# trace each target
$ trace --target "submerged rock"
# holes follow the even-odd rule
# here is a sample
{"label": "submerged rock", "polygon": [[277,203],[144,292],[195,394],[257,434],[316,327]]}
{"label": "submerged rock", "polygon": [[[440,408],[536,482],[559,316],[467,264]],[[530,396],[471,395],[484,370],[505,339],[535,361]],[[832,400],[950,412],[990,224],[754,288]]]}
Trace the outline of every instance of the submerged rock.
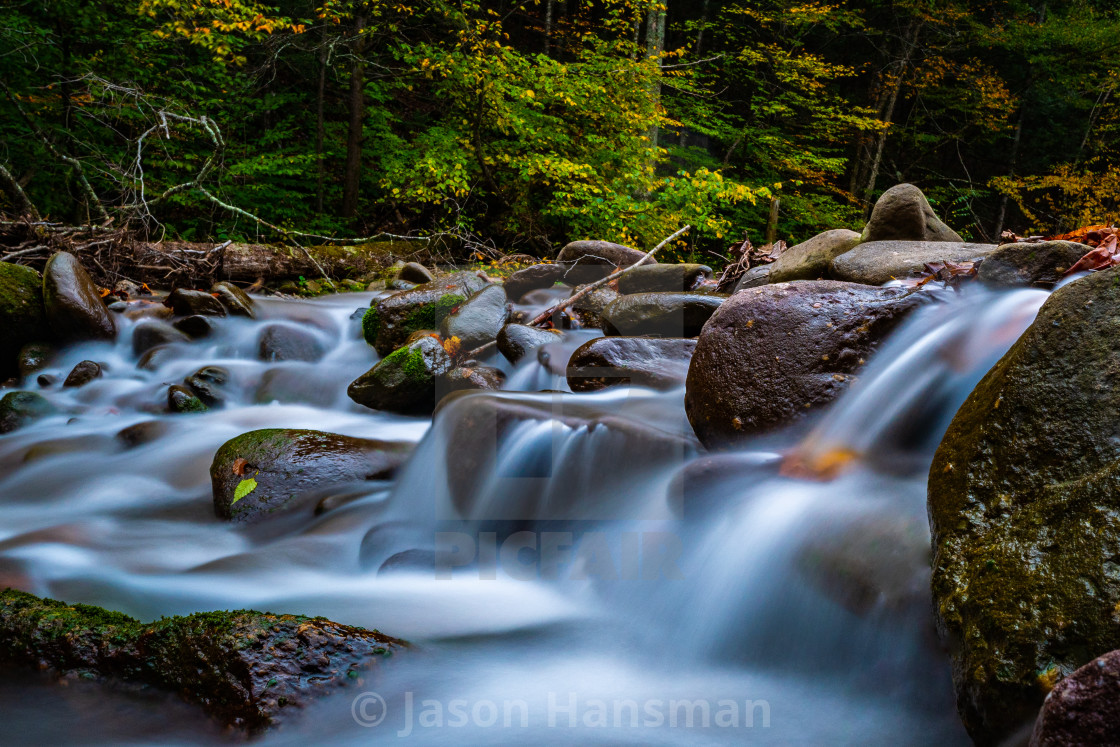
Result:
{"label": "submerged rock", "polygon": [[510,363],[516,363],[540,346],[559,341],[563,335],[560,331],[533,327],[521,324],[507,324],[502,327],[497,337],[497,348]]}
{"label": "submerged rock", "polygon": [[666,291],[691,291],[700,283],[710,278],[712,273],[711,268],[705,265],[683,263],[679,264],[657,264],[643,265],[630,271],[617,279],[619,293],[625,294]]}
{"label": "submerged rock", "polygon": [[849,251],[861,242],[860,233],[846,229],[837,229],[824,232],[785,250],[769,266],[769,283],[775,283],[796,280],[828,279],[831,262],[837,257]]}
{"label": "submerged rock", "polygon": [[[242,522],[255,522],[281,510],[293,510],[303,505],[299,499],[313,491],[365,480],[388,479],[405,460],[413,447],[410,443],[369,440],[310,430],[284,429],[262,429],[248,432],[226,442],[216,453],[210,469],[215,512],[220,518]],[[313,496],[312,507],[319,498]]]}
{"label": "submerged rock", "polygon": [[227,315],[226,309],[216,297],[205,291],[175,288],[164,302],[165,306],[172,309],[175,316],[190,316],[194,315],[223,317]]}
{"label": "submerged rock", "polygon": [[150,350],[159,346],[179,342],[188,342],[189,338],[182,331],[163,321],[147,320],[136,325],[133,330],[131,343],[133,354],[139,357]]}
{"label": "submerged rock", "polygon": [[911,184],[903,183],[888,189],[877,201],[861,236],[863,242],[889,241],[893,240],[931,242],[963,242],[962,238],[940,220],[919,188]]}
{"label": "submerged rock", "polygon": [[187,377],[184,381],[184,385],[208,407],[216,407],[223,404],[224,398],[222,390],[229,382],[230,375],[227,369],[217,366],[206,366]]}
{"label": "submerged rock", "polygon": [[997,743],[1032,721],[1048,689],[1059,679],[1120,645],[1120,525],[1120,462],[1116,442],[1120,391],[1115,382],[1120,351],[1120,267],[1101,271],[1058,289],[1042,307],[1033,324],[975,388],[952,421],[933,460],[927,485],[934,554],[932,590],[939,628],[950,645],[959,709],[966,728],[977,743]]}
{"label": "submerged rock", "polygon": [[657,293],[640,293],[623,296],[612,302],[604,311],[604,332],[609,335],[626,336],[693,337],[699,334],[704,325],[726,299],[726,297],[685,292],[661,292]]}
{"label": "submerged rock", "polygon": [[683,384],[687,375],[689,362],[696,345],[695,339],[612,337],[602,337],[585,343],[575,351],[568,362],[567,379],[570,388],[575,392],[597,391],[610,386],[623,385],[643,386],[658,389],[669,389]]}
{"label": "submerged rock", "polygon": [[468,351],[495,341],[498,334],[508,320],[509,314],[506,292],[501,285],[492,285],[481,290],[462,303],[457,309],[442,320],[440,330],[444,339],[458,337],[463,350]]}
{"label": "submerged rock", "polygon": [[186,413],[203,412],[209,409],[195,393],[185,386],[181,385],[173,385],[169,387],[167,396],[168,408],[172,413]]}
{"label": "submerged rock", "polygon": [[199,339],[207,337],[213,332],[214,324],[209,318],[199,315],[194,315],[175,321],[172,326],[176,329],[192,339]]}
{"label": "submerged rock", "polygon": [[1088,663],[1058,683],[1047,696],[1037,719],[1030,742],[1031,747],[1079,747],[1083,745],[1120,745],[1120,651],[1112,651]]}
{"label": "submerged rock", "polygon": [[380,356],[386,356],[404,344],[410,335],[419,330],[431,330],[438,329],[442,321],[469,297],[487,285],[486,281],[469,272],[459,272],[408,291],[398,292],[381,300],[367,311],[362,320],[363,335],[368,343],[374,346]]}
{"label": "submerged rock", "polygon": [[11,432],[26,425],[34,420],[55,413],[55,408],[44,397],[34,392],[18,391],[6,394],[0,400],[0,434]]}
{"label": "submerged rock", "polygon": [[1065,272],[1083,256],[1093,250],[1089,246],[1069,241],[1046,241],[1042,242],[1008,244],[1000,246],[986,257],[979,270],[977,279],[991,286],[1014,286],[1025,285],[1051,287],[1061,280]]}
{"label": "submerged rock", "polygon": [[49,334],[43,303],[42,281],[38,273],[32,269],[0,261],[0,380],[16,375],[18,368],[17,359],[24,345],[47,339]]}
{"label": "submerged rock", "polygon": [[464,390],[487,391],[500,391],[507,377],[500,369],[488,366],[457,366],[443,376],[441,389],[450,392]]}
{"label": "submerged rock", "polygon": [[881,285],[893,279],[901,279],[923,272],[926,264],[951,262],[958,263],[983,259],[997,249],[995,245],[939,241],[875,241],[861,244],[834,259],[831,266],[831,276],[839,280],[870,285]]}
{"label": "submerged rock", "polygon": [[[621,297],[618,292],[608,287],[604,286],[595,289],[573,302],[568,308],[568,313],[572,314],[581,327],[603,329],[605,324],[605,311],[615,301]],[[565,323],[564,312],[553,315],[553,326],[561,326]],[[573,294],[582,291],[582,287],[573,288]]]}
{"label": "submerged rock", "polygon": [[326,354],[326,346],[315,333],[289,324],[275,323],[265,327],[258,340],[258,357],[265,362],[290,361],[316,362]]}
{"label": "submerged rock", "polygon": [[711,318],[699,338],[688,372],[685,403],[689,420],[702,443],[709,448],[726,448],[764,430],[793,422],[832,401],[844,390],[874,349],[923,299],[922,293],[895,288],[885,289],[832,281],[796,281],[740,291],[727,300]]}
{"label": "submerged rock", "polygon": [[20,349],[18,359],[19,372],[21,376],[27,377],[45,368],[55,352],[52,346],[43,342],[33,342],[25,345]]}
{"label": "submerged rock", "polygon": [[255,318],[254,303],[247,293],[229,281],[220,281],[212,286],[211,291],[225,308],[229,315],[251,318]]}
{"label": "submerged rock", "polygon": [[[646,253],[623,245],[597,240],[583,240],[571,242],[564,246],[558,254],[556,260],[557,264],[565,266],[566,271],[562,281],[570,285],[578,285],[594,282],[612,273],[615,269],[628,267],[642,260]],[[641,263],[653,265],[657,264],[656,259],[650,258]]]}
{"label": "submerged rock", "polygon": [[393,352],[349,385],[347,393],[350,398],[359,404],[372,409],[403,413],[431,413],[437,402],[437,381],[452,369],[452,361],[439,341],[432,336],[425,336]]}
{"label": "submerged rock", "polygon": [[370,630],[341,625],[322,618],[264,613],[249,610],[204,612],[182,617],[168,617],[146,625],[124,614],[82,604],[71,605],[10,589],[0,592],[0,664],[31,669],[49,668],[59,675],[69,674],[145,685],[176,693],[222,723],[252,733],[283,723],[316,699],[354,682],[382,658],[407,647],[407,643]]}
{"label": "submerged rock", "polygon": [[63,386],[70,388],[80,387],[102,376],[102,366],[96,362],[88,360],[84,360],[75,365],[64,381]]}
{"label": "submerged rock", "polygon": [[49,259],[44,269],[43,280],[43,299],[46,317],[51,328],[59,339],[69,341],[112,339],[116,333],[115,322],[102,300],[97,287],[85,270],[74,256],[65,252],[58,252]]}

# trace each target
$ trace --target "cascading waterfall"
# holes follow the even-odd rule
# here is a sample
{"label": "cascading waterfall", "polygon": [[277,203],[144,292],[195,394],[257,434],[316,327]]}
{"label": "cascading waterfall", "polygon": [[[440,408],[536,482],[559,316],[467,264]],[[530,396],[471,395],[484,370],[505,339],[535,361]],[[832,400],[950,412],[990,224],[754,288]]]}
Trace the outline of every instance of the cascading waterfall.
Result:
{"label": "cascading waterfall", "polygon": [[[145,619],[200,610],[249,607],[324,616],[408,638],[417,648],[372,679],[313,706],[300,723],[265,737],[265,743],[396,741],[401,733],[420,743],[751,743],[967,742],[953,708],[947,661],[930,627],[924,473],[949,419],[979,378],[1029,324],[1046,293],[971,291],[919,312],[886,343],[853,387],[808,432],[776,434],[731,455],[700,455],[683,414],[683,393],[622,389],[587,395],[517,391],[567,388],[535,358],[512,368],[506,394],[470,394],[445,404],[434,421],[373,413],[347,400],[344,387],[374,360],[350,314],[368,295],[337,296],[313,302],[258,301],[262,320],[227,320],[207,342],[177,345],[146,369],[137,369],[126,329],[117,344],[89,343],[62,351],[50,371],[63,374],[82,358],[106,362],[106,376],[79,390],[50,389],[45,393],[64,412],[0,439],[0,580],[39,594],[111,607]],[[305,427],[363,437],[417,441],[416,451],[393,484],[373,483],[319,516],[243,529],[213,517],[207,468],[217,446],[239,433],[261,427]],[[106,740],[145,744],[159,728],[162,740],[219,741],[229,738],[179,703],[76,683],[65,692],[40,676],[0,683],[0,707],[8,734],[44,736],[43,722],[58,721],[48,736],[57,743],[83,742],[101,726]],[[230,369],[226,407],[190,417],[161,414],[164,389],[205,364]],[[262,323],[288,321],[316,331],[329,353],[317,364],[260,362],[256,349]],[[380,692],[390,715],[374,729],[355,722],[353,700],[363,690]],[[701,701],[711,709],[709,725],[677,723],[672,701]],[[143,421],[158,424],[150,440],[128,449],[116,434]],[[442,704],[444,728],[422,725],[418,718],[424,700]],[[715,712],[732,702],[738,726],[715,724]],[[450,702],[465,702],[466,723],[451,729]],[[493,413],[493,424],[474,432],[480,413]],[[601,700],[608,711],[605,725],[595,718]],[[640,706],[636,726],[628,702]]]}

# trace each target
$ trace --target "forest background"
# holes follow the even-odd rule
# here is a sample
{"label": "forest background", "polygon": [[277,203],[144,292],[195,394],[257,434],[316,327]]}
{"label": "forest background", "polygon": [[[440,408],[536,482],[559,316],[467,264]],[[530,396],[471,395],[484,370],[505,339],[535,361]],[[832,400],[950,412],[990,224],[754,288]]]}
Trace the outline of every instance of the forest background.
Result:
{"label": "forest background", "polygon": [[679,254],[714,262],[745,236],[759,243],[770,233],[793,244],[827,228],[859,227],[878,194],[900,181],[919,185],[945,220],[969,240],[996,242],[1003,231],[1048,233],[1115,220],[1120,194],[1120,101],[1120,15],[1111,0],[668,0],[479,0],[256,2],[249,0],[1,0],[0,5],[0,213],[39,220],[123,227],[151,239],[268,241],[281,229],[352,239],[383,234],[468,236],[504,251],[547,256],[568,239],[599,238],[647,248],[685,222],[695,227]]}

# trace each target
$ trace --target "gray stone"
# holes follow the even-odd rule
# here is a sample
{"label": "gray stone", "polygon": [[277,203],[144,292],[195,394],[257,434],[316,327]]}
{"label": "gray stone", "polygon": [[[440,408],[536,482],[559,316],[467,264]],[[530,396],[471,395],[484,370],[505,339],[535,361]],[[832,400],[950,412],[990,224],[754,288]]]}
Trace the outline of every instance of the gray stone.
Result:
{"label": "gray stone", "polygon": [[881,285],[893,279],[901,279],[923,272],[926,264],[951,262],[958,263],[983,259],[996,250],[997,245],[942,241],[875,241],[859,244],[855,248],[836,257],[831,263],[831,274],[835,279],[869,285]]}
{"label": "gray stone", "polygon": [[725,300],[724,296],[699,294],[687,292],[634,293],[621,297],[611,303],[604,311],[604,332],[609,335],[625,336],[692,337],[698,335],[706,322]]}
{"label": "gray stone", "polygon": [[859,233],[846,229],[836,229],[821,233],[801,243],[787,249],[770,265],[769,282],[774,283],[796,280],[824,279],[828,277],[832,260],[854,248],[861,241]]}
{"label": "gray stone", "polygon": [[935,215],[926,198],[919,188],[911,184],[903,183],[889,189],[876,202],[871,216],[862,233],[861,241],[869,242],[900,240],[905,241],[963,242],[962,237],[947,226]]}

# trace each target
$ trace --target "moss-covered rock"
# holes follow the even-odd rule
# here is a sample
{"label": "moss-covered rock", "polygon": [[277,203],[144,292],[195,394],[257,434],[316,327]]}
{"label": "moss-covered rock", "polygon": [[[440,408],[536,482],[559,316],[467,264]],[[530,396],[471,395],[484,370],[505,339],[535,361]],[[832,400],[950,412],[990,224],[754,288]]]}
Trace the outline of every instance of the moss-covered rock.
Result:
{"label": "moss-covered rock", "polygon": [[409,443],[363,439],[311,430],[293,429],[261,429],[242,434],[222,445],[216,453],[210,468],[215,513],[221,518],[244,522],[255,522],[281,510],[295,510],[302,506],[301,498],[312,494],[311,506],[319,499],[311,492],[358,481],[389,478],[408,456],[412,447]]}
{"label": "moss-covered rock", "polygon": [[185,700],[198,704],[221,723],[253,733],[283,722],[317,698],[355,682],[385,658],[408,644],[374,631],[343,625],[321,618],[265,613],[248,610],[207,612],[144,623],[123,614],[88,605],[66,603],[9,589],[0,593],[0,665],[37,669],[48,667],[55,672],[146,685],[178,693]]}
{"label": "moss-covered rock", "polygon": [[379,355],[385,356],[402,345],[414,331],[425,329],[439,329],[441,322],[469,297],[487,285],[486,281],[469,272],[459,272],[408,291],[399,292],[380,300],[363,320],[363,333],[367,341],[375,347]]}
{"label": "moss-covered rock", "polygon": [[451,370],[453,363],[438,339],[430,336],[423,336],[388,355],[367,372],[350,384],[347,393],[350,398],[361,405],[374,409],[402,413],[431,413],[437,402],[437,385],[441,377]]}
{"label": "moss-covered rock", "polygon": [[33,392],[18,391],[10,392],[0,399],[0,434],[12,432],[38,418],[46,416],[55,412],[55,408],[42,396]]}
{"label": "moss-covered rock", "polygon": [[65,252],[58,252],[49,259],[44,269],[42,289],[45,314],[50,327],[58,339],[70,341],[112,339],[116,333],[116,324],[102,300],[97,287],[75,256]]}
{"label": "moss-covered rock", "polygon": [[928,489],[934,556],[932,589],[940,629],[952,647],[959,710],[971,736],[980,743],[996,743],[1032,720],[1049,688],[1063,676],[1120,645],[1120,455],[1116,416],[1120,401],[1120,268],[1100,272],[1059,289],[1043,306],[1035,322],[976,387],[951,423],[932,464]]}
{"label": "moss-covered rock", "polygon": [[185,386],[176,384],[169,387],[167,397],[169,411],[175,413],[191,413],[204,412],[209,409],[195,393]]}
{"label": "moss-covered rock", "polygon": [[13,264],[0,262],[0,380],[17,375],[17,359],[23,345],[48,338],[49,334],[43,307],[42,281],[38,273],[31,269]]}

